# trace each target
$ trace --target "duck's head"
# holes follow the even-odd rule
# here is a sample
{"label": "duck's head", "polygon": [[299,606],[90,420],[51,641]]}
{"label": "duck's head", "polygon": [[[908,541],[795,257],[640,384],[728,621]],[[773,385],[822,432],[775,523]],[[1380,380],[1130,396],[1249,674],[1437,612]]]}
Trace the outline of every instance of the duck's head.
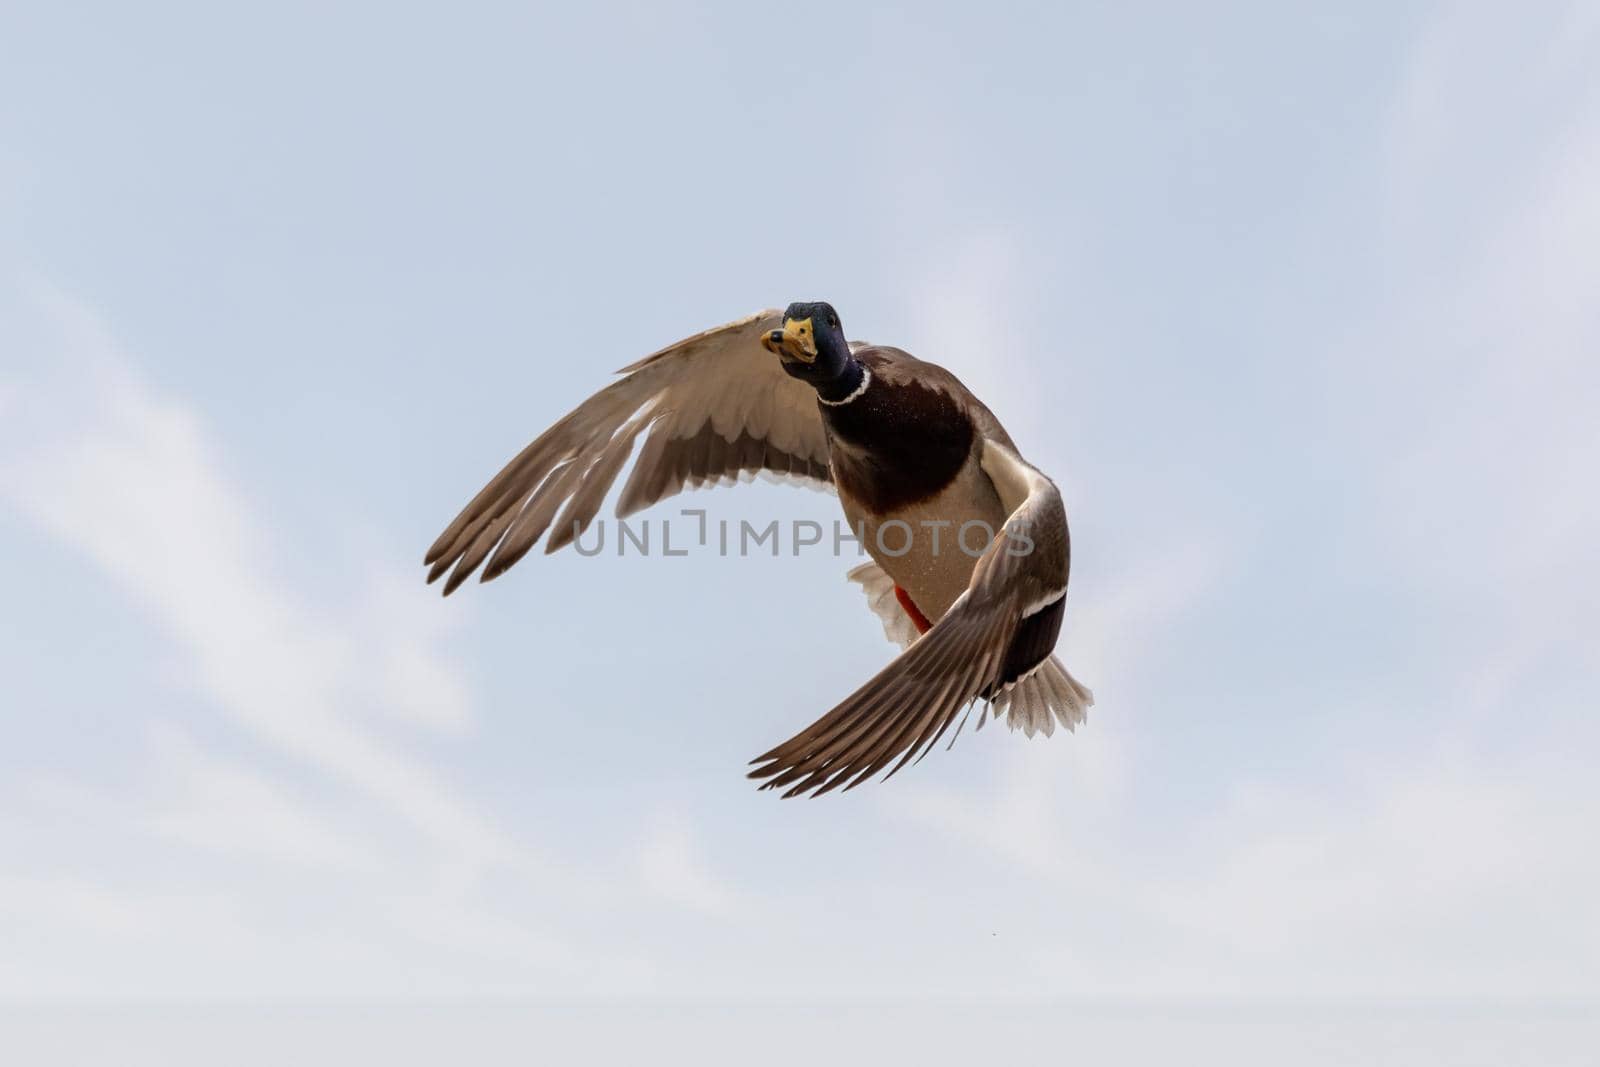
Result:
{"label": "duck's head", "polygon": [[832,306],[825,302],[797,303],[790,304],[785,312],[782,327],[771,331],[762,338],[763,346],[778,355],[786,372],[817,387],[820,393],[854,374],[854,362],[837,314]]}

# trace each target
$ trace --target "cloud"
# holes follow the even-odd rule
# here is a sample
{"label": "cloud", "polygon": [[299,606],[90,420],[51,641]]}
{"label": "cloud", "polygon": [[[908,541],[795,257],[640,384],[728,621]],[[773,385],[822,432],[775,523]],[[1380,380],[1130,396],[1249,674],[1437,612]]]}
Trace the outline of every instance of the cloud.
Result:
{"label": "cloud", "polygon": [[152,787],[158,794],[141,814],[147,832],[193,847],[260,856],[273,864],[295,864],[334,873],[355,869],[374,870],[380,861],[356,833],[338,830],[326,812],[316,809],[285,788],[279,781],[246,765],[227,760],[201,747],[188,732],[168,724],[153,731]]}
{"label": "cloud", "polygon": [[1216,850],[1212,864],[1195,863],[1196,877],[1173,879],[1147,897],[1153,911],[1234,972],[1233,980],[1305,995],[1462,996],[1592,996],[1599,990],[1590,964],[1600,947],[1600,919],[1590,895],[1600,880],[1600,862],[1576,843],[1587,837],[1592,799],[1574,776],[1548,764],[1507,766],[1448,749],[1430,752],[1384,769],[1352,768],[1334,789],[1243,786],[1194,840]]}
{"label": "cloud", "polygon": [[[0,912],[13,915],[29,915],[35,923],[46,924],[54,920],[104,936],[120,936],[143,929],[142,917],[138,909],[119,893],[72,878],[46,875],[30,876],[0,875]],[[5,984],[0,981],[0,991],[5,991]]]}
{"label": "cloud", "polygon": [[[10,790],[29,818],[1,821],[0,899],[11,917],[0,937],[18,949],[0,970],[0,992],[25,996],[201,996],[530,989],[563,974],[565,989],[639,980],[649,969],[629,948],[600,943],[580,952],[542,924],[527,902],[603,901],[615,892],[509,834],[416,751],[417,732],[463,736],[474,730],[468,685],[447,654],[438,605],[407,567],[369,562],[358,595],[336,608],[283,572],[265,501],[255,500],[229,474],[206,424],[189,406],[150,387],[89,307],[36,285],[9,326],[6,349],[23,353],[27,373],[3,384],[19,416],[0,427],[0,499],[78,553],[138,604],[179,654],[170,678],[222,716],[203,731],[155,714],[147,718],[147,750],[129,755],[135,774],[82,779],[38,771],[16,779]],[[161,960],[141,970],[131,960],[156,944]],[[521,887],[515,909],[498,901],[507,885]],[[40,967],[47,929],[55,966]],[[368,545],[360,558],[384,559]]]}
{"label": "cloud", "polygon": [[674,904],[708,915],[727,918],[741,906],[734,892],[708,869],[700,855],[691,824],[682,815],[662,814],[656,818],[648,836],[640,846],[637,856],[638,873],[648,891]]}
{"label": "cloud", "polygon": [[[0,492],[26,515],[79,551],[133,595],[188,652],[195,686],[263,740],[323,770],[403,815],[440,847],[481,861],[505,855],[511,847],[499,831],[438,782],[424,766],[354,722],[345,710],[345,694],[369,688],[405,717],[460,728],[465,725],[464,683],[431,648],[429,631],[393,581],[380,588],[382,600],[366,613],[362,648],[343,637],[343,629],[275,576],[273,545],[254,503],[227,477],[203,422],[189,408],[146,387],[88,308],[42,289],[37,298],[62,330],[55,366],[72,366],[69,386],[28,391],[24,422],[0,462]],[[419,712],[436,700],[441,712]]]}

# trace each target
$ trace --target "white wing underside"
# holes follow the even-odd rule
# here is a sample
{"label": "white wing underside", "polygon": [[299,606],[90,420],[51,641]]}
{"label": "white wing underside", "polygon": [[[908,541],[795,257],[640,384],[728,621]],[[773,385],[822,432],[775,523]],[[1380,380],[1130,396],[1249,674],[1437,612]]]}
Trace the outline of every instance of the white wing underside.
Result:
{"label": "white wing underside", "polygon": [[847,579],[860,585],[868,600],[869,606],[882,624],[886,638],[902,650],[909,648],[920,635],[915,626],[900,604],[894,592],[895,584],[892,578],[874,562],[869,561],[855,567],[847,573]]}

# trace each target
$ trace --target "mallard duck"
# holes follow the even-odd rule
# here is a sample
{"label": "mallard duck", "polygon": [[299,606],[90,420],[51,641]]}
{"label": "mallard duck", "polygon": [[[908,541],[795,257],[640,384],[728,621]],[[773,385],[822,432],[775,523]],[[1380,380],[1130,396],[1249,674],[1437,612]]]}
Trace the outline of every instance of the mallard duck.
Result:
{"label": "mallard duck", "polygon": [[872,560],[849,571],[902,654],[811,726],[752,761],[750,776],[791,796],[852,788],[898,759],[887,777],[928,750],[981,700],[979,729],[990,712],[1031,736],[1082,723],[1093,696],[1052,655],[1063,617],[1071,554],[1066,513],[1056,485],[1023,458],[997,418],[951,372],[892,347],[848,341],[833,306],[816,301],[765,311],[682,340],[619,371],[620,377],[550,427],[504,467],[451,522],[425,555],[429,583],[444,577],[447,596],[481,566],[484,582],[503,574],[544,537],[547,554],[571,543],[587,529],[640,438],[639,457],[618,498],[617,514],[625,517],[680,491],[762,473],[804,479],[831,488]]}

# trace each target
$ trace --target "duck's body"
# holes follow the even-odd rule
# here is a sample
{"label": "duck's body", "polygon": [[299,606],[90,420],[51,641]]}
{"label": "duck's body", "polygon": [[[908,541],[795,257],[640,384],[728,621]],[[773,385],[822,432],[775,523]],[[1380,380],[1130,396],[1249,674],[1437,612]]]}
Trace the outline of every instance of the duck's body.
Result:
{"label": "duck's body", "polygon": [[820,406],[828,441],[831,476],[845,516],[878,566],[893,578],[927,620],[938,621],[967,587],[975,559],[1008,516],[992,483],[980,466],[984,437],[974,416],[981,410],[992,436],[1011,444],[996,420],[947,371],[894,348],[861,345],[852,353],[871,373],[870,383],[858,398],[846,404]]}
{"label": "duck's body", "polygon": [[949,372],[896,348],[846,343],[830,305],[794,305],[782,317],[771,311],[695,336],[624,369],[625,378],[597,394],[536,440],[475,498],[429,551],[430,581],[451,570],[447,594],[488,558],[484,581],[512,566],[548,529],[547,553],[571,542],[588,525],[641,434],[649,433],[617,506],[627,515],[681,489],[761,470],[831,483],[849,523],[874,561],[850,571],[904,654],[812,727],[757,760],[768,786],[792,786],[786,795],[855,785],[900,755],[902,764],[942,735],[961,708],[980,698],[1027,734],[1080,723],[1092,698],[1051,655],[1063,617],[1070,553],[1065,514],[1053,483],[1023,461],[997,418]]}

